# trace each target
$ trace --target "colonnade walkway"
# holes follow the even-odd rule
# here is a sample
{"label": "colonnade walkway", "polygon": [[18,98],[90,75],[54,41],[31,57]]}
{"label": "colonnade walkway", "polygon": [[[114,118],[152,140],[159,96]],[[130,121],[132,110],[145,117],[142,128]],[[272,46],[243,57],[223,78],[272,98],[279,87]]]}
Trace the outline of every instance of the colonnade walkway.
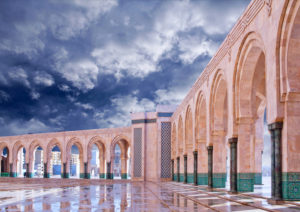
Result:
{"label": "colonnade walkway", "polygon": [[207,190],[207,186],[197,186],[175,182],[164,182],[160,183],[146,182],[134,182],[129,180],[69,179],[28,179],[2,178],[0,185],[0,211],[74,211],[78,210],[85,211],[190,211],[288,211],[300,211],[300,202],[285,202],[280,205],[270,205],[265,197],[246,194],[231,194],[221,189]]}

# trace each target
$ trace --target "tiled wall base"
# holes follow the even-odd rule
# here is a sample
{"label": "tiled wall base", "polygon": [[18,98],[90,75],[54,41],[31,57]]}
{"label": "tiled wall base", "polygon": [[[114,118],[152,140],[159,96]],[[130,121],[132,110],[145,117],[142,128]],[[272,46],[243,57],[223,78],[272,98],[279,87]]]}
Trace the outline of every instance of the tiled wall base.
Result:
{"label": "tiled wall base", "polygon": [[172,181],[177,181],[177,174],[174,174],[173,177],[174,180]]}
{"label": "tiled wall base", "polygon": [[10,175],[10,177],[17,177],[19,175],[15,172],[11,172]]}
{"label": "tiled wall base", "polygon": [[198,185],[208,185],[208,174],[206,173],[198,173],[197,176],[197,181]]}
{"label": "tiled wall base", "polygon": [[27,178],[33,178],[33,174],[34,173],[30,172],[27,174]]}
{"label": "tiled wall base", "polygon": [[282,195],[284,200],[300,200],[300,172],[283,172],[282,175]]}
{"label": "tiled wall base", "polygon": [[2,172],[1,175],[1,177],[9,177],[10,176],[8,172]]}
{"label": "tiled wall base", "polygon": [[65,173],[65,177],[63,173],[61,173],[61,178],[69,178],[69,173]]}
{"label": "tiled wall base", "polygon": [[184,174],[180,174],[180,182],[184,182]]}
{"label": "tiled wall base", "polygon": [[50,173],[45,173],[44,176],[44,178],[50,178]]}
{"label": "tiled wall base", "polygon": [[90,173],[80,173],[80,178],[83,179],[90,179]]}
{"label": "tiled wall base", "polygon": [[114,174],[112,173],[106,173],[106,179],[113,179],[114,178]]}
{"label": "tiled wall base", "polygon": [[226,173],[213,173],[213,188],[225,188],[226,178]]}
{"label": "tiled wall base", "polygon": [[254,173],[254,184],[257,185],[262,185],[262,173]]}
{"label": "tiled wall base", "polygon": [[100,173],[99,176],[99,178],[104,179],[106,178],[106,174],[104,173]]}
{"label": "tiled wall base", "polygon": [[121,175],[121,179],[128,179],[127,173],[122,173]]}
{"label": "tiled wall base", "polygon": [[240,192],[253,192],[254,190],[254,173],[238,173],[237,178],[237,191]]}
{"label": "tiled wall base", "polygon": [[194,174],[192,173],[188,173],[187,176],[187,183],[194,183]]}

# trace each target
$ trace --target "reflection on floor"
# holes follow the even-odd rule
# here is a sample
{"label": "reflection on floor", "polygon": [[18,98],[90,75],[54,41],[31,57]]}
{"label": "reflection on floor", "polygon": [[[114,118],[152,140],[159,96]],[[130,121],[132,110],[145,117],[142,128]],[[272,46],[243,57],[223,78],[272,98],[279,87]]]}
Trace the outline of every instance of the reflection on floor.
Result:
{"label": "reflection on floor", "polygon": [[76,180],[70,179],[66,180],[58,179],[24,179],[21,181],[17,178],[18,181],[7,178],[5,182],[0,182],[0,211],[101,211],[198,211],[263,211],[267,210],[284,211],[300,211],[300,207],[297,207],[294,203],[290,203],[282,205],[271,205],[267,203],[266,199],[239,194],[230,194],[221,190],[209,191],[203,186],[196,186],[173,182],[167,182],[158,184],[149,182],[132,182],[124,180],[105,181],[97,180]]}

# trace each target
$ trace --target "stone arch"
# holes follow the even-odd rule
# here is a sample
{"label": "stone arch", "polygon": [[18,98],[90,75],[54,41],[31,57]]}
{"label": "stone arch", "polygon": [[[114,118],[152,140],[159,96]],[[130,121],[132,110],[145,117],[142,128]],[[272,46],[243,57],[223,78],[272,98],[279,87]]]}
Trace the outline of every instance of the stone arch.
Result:
{"label": "stone arch", "polygon": [[[126,179],[128,178],[128,174],[130,173],[128,165],[128,159],[130,162],[130,155],[128,155],[128,151],[130,147],[130,143],[128,138],[126,136],[122,135],[117,135],[112,141],[110,147],[110,153],[111,159],[110,164],[111,168],[110,173],[108,169],[108,173],[109,173],[113,174],[109,177],[113,180],[115,171],[114,173],[115,166],[114,162],[115,158],[115,148],[117,144],[118,144],[121,150],[120,160],[121,166],[121,177],[122,179]],[[109,169],[109,168],[110,167],[106,168]]]}
{"label": "stone arch", "polygon": [[60,149],[61,155],[61,173],[63,173],[63,169],[62,167],[64,159],[64,156],[65,152],[61,143],[57,138],[52,138],[48,144],[47,143],[46,154],[46,172],[44,169],[45,175],[48,179],[50,176],[50,170],[52,154],[52,149],[56,146]]}
{"label": "stone arch", "polygon": [[34,160],[34,152],[37,147],[41,147],[43,150],[43,151],[45,155],[45,150],[43,145],[42,144],[39,140],[35,140],[33,141],[32,141],[29,147],[29,153],[28,151],[29,155],[28,157],[29,159],[29,171],[30,175],[34,173],[32,173],[34,166],[33,168],[34,164],[33,166]]}
{"label": "stone arch", "polygon": [[193,122],[192,111],[190,105],[189,105],[186,110],[185,123],[185,151],[186,153],[192,151],[193,147]]}
{"label": "stone arch", "polygon": [[195,145],[197,149],[199,143],[206,143],[207,139],[206,140],[207,132],[206,121],[207,115],[206,104],[206,100],[203,92],[201,90],[198,95],[196,103],[195,118]]}
{"label": "stone arch", "polygon": [[227,110],[228,104],[227,97],[228,99],[227,88],[227,82],[224,74],[222,70],[219,69],[215,74],[211,89],[210,96],[210,124],[211,134],[217,133],[218,134],[224,134],[225,130],[226,132],[228,123],[227,122]]}
{"label": "stone arch", "polygon": [[84,152],[82,144],[80,139],[76,137],[72,137],[67,143],[66,150],[66,173],[70,174],[70,165],[71,155],[71,150],[73,145],[76,145],[79,151],[79,155],[80,169],[80,178],[84,178],[84,172],[85,174],[84,165],[84,155],[83,157]]}
{"label": "stone arch", "polygon": [[178,146],[177,153],[179,157],[183,152],[183,142],[184,144],[183,137],[183,123],[181,115],[179,116],[178,125],[178,138],[177,142]]}
{"label": "stone arch", "polygon": [[[234,97],[235,121],[237,128],[238,139],[237,152],[237,172],[261,174],[262,170],[261,151],[262,153],[264,142],[264,114],[267,104],[266,70],[265,49],[264,44],[259,34],[255,32],[251,32],[245,37],[241,47],[235,71],[234,86]],[[240,191],[251,191],[254,187],[253,183],[251,183],[246,187],[238,180],[237,184]],[[251,182],[251,179],[246,179],[250,182]]]}
{"label": "stone arch", "polygon": [[[9,164],[10,150],[7,143],[5,142],[1,142],[0,145],[0,170],[1,176],[8,176],[9,172]],[[7,149],[7,156],[6,158],[2,157],[3,153],[3,152],[6,147]]]}
{"label": "stone arch", "polygon": [[100,164],[99,175],[100,178],[104,178],[105,170],[105,161],[106,149],[104,139],[99,136],[95,136],[91,138],[88,144],[87,150],[88,160],[88,165],[87,170],[88,168],[88,173],[91,173],[91,164],[90,162],[92,158],[92,148],[94,144],[96,145],[99,151],[99,160]]}
{"label": "stone arch", "polygon": [[[251,118],[256,115],[252,104],[250,103],[254,101],[255,96],[252,95],[251,90],[253,86],[254,81],[258,81],[255,75],[254,76],[257,66],[264,66],[261,68],[265,69],[265,54],[264,45],[260,37],[257,33],[251,32],[245,37],[241,47],[240,52],[235,69],[234,76],[233,91],[234,89],[234,113],[236,122],[238,122],[242,119],[247,119]],[[260,99],[261,104],[265,104],[261,106],[265,108],[266,101],[265,97],[259,94],[257,94]],[[260,91],[265,92],[266,91]]]}
{"label": "stone arch", "polygon": [[228,121],[228,90],[227,81],[223,72],[220,68],[215,74],[211,89],[210,104],[210,134],[211,138],[209,144],[209,145],[213,145],[213,156],[212,173],[213,171],[212,180],[212,187],[220,187],[224,188],[226,181],[226,169],[227,155],[228,149],[226,140]]}
{"label": "stone arch", "polygon": [[280,86],[281,100],[292,100],[300,101],[300,64],[299,60],[300,56],[299,48],[300,42],[300,2],[296,0],[285,1],[287,2],[282,12],[281,21],[278,31],[277,46],[276,50],[277,52],[277,63],[280,70]]}
{"label": "stone arch", "polygon": [[[16,176],[18,172],[17,173],[17,168],[18,158],[17,160],[18,156],[18,153],[21,148],[25,148],[26,153],[27,152],[26,148],[22,141],[17,141],[13,146],[12,156],[13,160],[13,164],[12,169],[13,175],[15,175]],[[27,161],[24,162],[27,163]],[[27,158],[26,156],[25,158]]]}

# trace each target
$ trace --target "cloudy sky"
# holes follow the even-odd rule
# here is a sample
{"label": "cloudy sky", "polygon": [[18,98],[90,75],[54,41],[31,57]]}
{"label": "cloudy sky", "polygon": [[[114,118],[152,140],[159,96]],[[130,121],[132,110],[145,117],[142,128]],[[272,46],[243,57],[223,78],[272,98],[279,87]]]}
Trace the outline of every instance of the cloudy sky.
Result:
{"label": "cloudy sky", "polygon": [[249,0],[213,0],[184,1],[138,0],[64,0],[37,1],[33,0],[22,1],[0,0],[0,136],[45,132],[126,126],[130,124],[130,112],[145,111],[154,111],[157,104],[178,104],[184,97],[238,18],[250,2]]}

